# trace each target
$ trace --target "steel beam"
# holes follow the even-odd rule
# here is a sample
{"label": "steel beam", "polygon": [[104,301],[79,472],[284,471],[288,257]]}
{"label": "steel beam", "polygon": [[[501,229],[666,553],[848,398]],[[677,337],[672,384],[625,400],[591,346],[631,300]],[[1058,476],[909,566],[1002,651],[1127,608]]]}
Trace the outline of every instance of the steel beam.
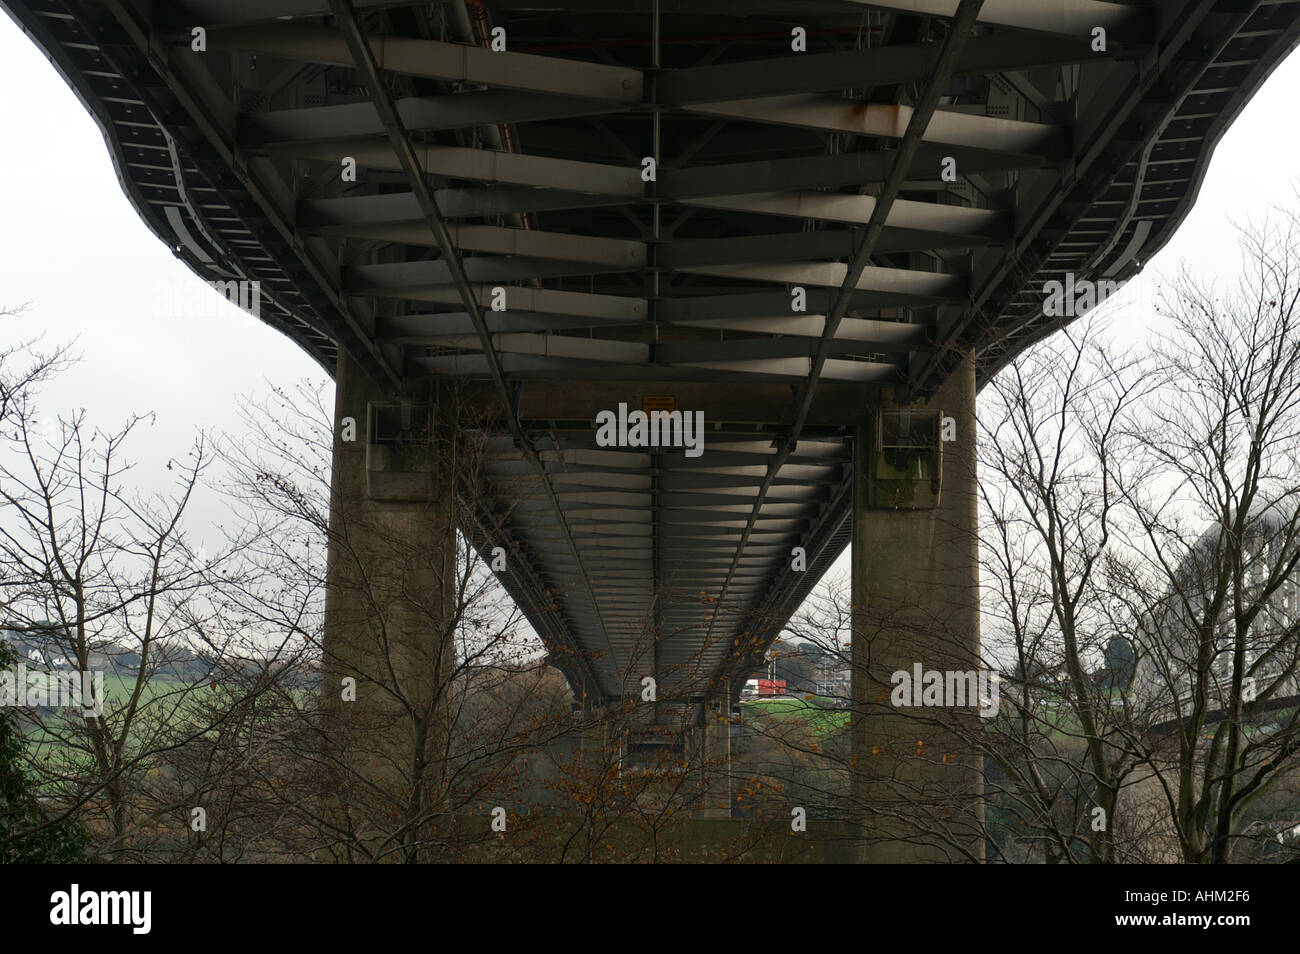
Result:
{"label": "steel beam", "polygon": [[[682,205],[841,223],[864,224],[870,221],[878,202],[869,195],[850,195],[812,191],[796,191],[703,198],[683,199]],[[966,234],[1002,237],[1008,234],[1007,216],[1000,211],[926,202],[898,200],[891,204],[886,223],[888,227],[961,235]]]}
{"label": "steel beam", "polygon": [[[936,44],[908,44],[829,53],[816,53],[665,71],[657,80],[657,94],[660,104],[685,106],[719,101],[908,84],[925,79],[931,72],[939,49]],[[1045,37],[1028,44],[1023,36],[999,34],[970,38],[953,75],[1010,71],[1094,61],[1102,56],[1092,50],[1087,30],[1076,37]]]}
{"label": "steel beam", "polygon": [[[490,344],[500,354],[518,354],[634,364],[648,362],[650,357],[650,345],[641,343],[553,334],[529,333],[490,334]],[[476,335],[439,335],[428,337],[427,342],[432,345],[468,350],[483,350],[484,344]],[[546,452],[541,452],[541,459],[546,460]]]}
{"label": "steel beam", "polygon": [[[328,0],[172,0],[158,9],[163,23],[178,27],[190,24],[201,25],[230,24],[326,16],[334,14]],[[360,12],[410,4],[399,0],[356,0],[355,7]]]}
{"label": "steel beam", "polygon": [[[1086,36],[1093,25],[1122,30],[1125,37],[1140,40],[1149,36],[1152,14],[1147,8],[1097,0],[988,0],[988,10],[980,15],[979,23],[1072,37]],[[175,4],[179,12],[168,16],[173,24],[205,24],[238,23],[284,17],[306,17],[326,15],[331,11],[325,0],[181,0]],[[758,16],[780,17],[789,16],[790,0],[656,0],[661,13],[675,15],[711,15],[750,18]],[[808,16],[829,17],[856,6],[867,6],[900,14],[953,18],[957,9],[957,0],[800,0],[800,10]],[[640,16],[650,13],[654,0],[493,0],[492,8],[525,12],[634,14]],[[359,10],[410,5],[408,0],[358,0]]]}
{"label": "steel beam", "polygon": [[[636,198],[646,194],[639,167],[625,167],[491,150],[438,145],[411,146],[426,173],[455,178]],[[345,156],[354,159],[360,168],[401,171],[401,161],[388,142],[378,139],[279,143],[269,147],[275,155],[325,162],[337,166]]]}
{"label": "steel beam", "polygon": [[[689,112],[716,117],[896,139],[902,138],[911,121],[913,109],[907,105],[865,103],[819,95],[799,95],[695,104],[684,108]],[[921,136],[926,142],[956,145],[1014,155],[1039,155],[1050,158],[1064,157],[1067,143],[1064,131],[1052,125],[1007,119],[951,110],[932,112]]]}
{"label": "steel beam", "polygon": [[[786,358],[765,358],[693,361],[680,362],[676,367],[736,372],[754,375],[778,376],[804,380],[812,373],[814,366],[813,359],[808,357],[790,357]],[[878,362],[825,359],[820,372],[826,379],[870,383],[876,383],[900,379],[897,365]]]}
{"label": "steel beam", "polygon": [[[380,317],[376,321],[375,338],[384,343],[434,345],[438,336],[475,334],[476,330],[467,312],[444,312]],[[491,333],[552,332],[571,330],[589,330],[596,325],[610,327],[641,323],[634,321],[611,321],[576,317],[514,312],[498,313],[488,311],[483,315]]]}
{"label": "steel beam", "polygon": [[[436,261],[409,262],[355,266],[344,271],[344,286],[347,294],[403,297],[402,290],[433,285],[455,284],[455,266],[444,258]],[[472,283],[510,283],[524,280],[583,276],[624,269],[605,266],[518,257],[480,257],[464,259],[462,269]]]}
{"label": "steel beam", "polygon": [[[405,98],[396,101],[397,111],[408,131],[431,131],[602,115],[619,111],[622,107],[590,100],[512,90],[486,89],[439,96]],[[247,114],[241,118],[241,141],[250,147],[294,141],[317,141],[383,135],[383,125],[370,102],[361,102]]]}
{"label": "steel beam", "polygon": [[[666,299],[660,302],[660,317],[669,321],[679,323],[697,320],[741,318],[792,318],[790,294],[785,292],[750,292],[735,294],[687,296]],[[887,293],[858,291],[854,295],[850,307],[855,310],[884,308],[912,304],[914,300],[907,295]],[[807,289],[807,306],[811,314],[825,314],[833,305],[835,296],[833,292],[815,287]]]}
{"label": "steel beam", "polygon": [[[838,154],[717,164],[697,167],[661,169],[659,175],[660,197],[682,200],[693,198],[807,189],[839,188],[884,182],[892,161],[887,153],[876,151],[858,151]],[[938,169],[942,160],[949,156],[955,158],[962,174],[1000,172],[1044,166],[1049,161],[1042,156],[1005,154],[952,145],[925,144],[919,148],[915,161],[917,168]]]}
{"label": "steel beam", "polygon": [[[910,351],[922,349],[928,342],[929,330],[925,325],[867,319],[843,318],[834,340],[869,343],[875,349],[886,351]],[[825,330],[825,315],[800,315],[782,318],[732,319],[707,319],[679,322],[682,326],[751,332],[758,334],[793,335],[802,337],[821,338]]]}
{"label": "steel beam", "polygon": [[[712,239],[677,240],[659,247],[659,265],[668,268],[681,268],[697,265],[724,265],[803,261],[851,257],[856,245],[853,231],[841,229],[793,232]],[[889,229],[878,244],[877,252],[885,253],[967,248],[989,244],[992,238],[970,234],[931,232],[909,229]]]}
{"label": "steel beam", "polygon": [[[649,311],[647,299],[589,293],[522,287],[512,287],[507,290],[507,314],[525,313],[550,314],[593,319],[597,322],[607,320],[631,323],[645,320]],[[390,297],[441,304],[461,304],[460,291],[453,285],[411,285],[384,289],[383,294]],[[492,306],[493,286],[473,285],[470,292],[480,309]]]}
{"label": "steel beam", "polygon": [[[436,190],[433,196],[448,219],[599,207],[619,204],[628,200],[609,196],[597,196],[554,190],[496,185],[498,186]],[[356,195],[327,199],[303,200],[298,203],[298,222],[308,227],[330,224],[368,224],[407,221],[420,215],[418,201],[411,192],[370,195]]]}
{"label": "steel beam", "polygon": [[828,288],[839,288],[847,282],[858,291],[878,292],[937,302],[964,299],[967,293],[966,283],[961,277],[939,272],[927,272],[865,265],[850,279],[850,266],[834,262],[813,263],[719,266],[694,266],[678,270],[683,272],[750,281],[768,282],[789,285],[810,285]]}
{"label": "steel beam", "polygon": [[[474,321],[483,350],[483,355],[500,399],[509,407],[512,394],[473,289],[431,190],[425,181],[425,173],[384,84],[373,45],[360,30],[351,0],[329,0],[348,49],[350,65],[354,65],[366,81],[376,109],[382,118],[394,151],[400,156],[403,168],[431,229],[435,233],[464,306]],[[580,552],[566,523],[563,509],[547,476],[546,468],[512,414],[508,420],[521,452],[541,482],[551,504],[556,521],[567,541],[572,555],[579,568],[583,566]],[[608,648],[612,650],[598,603],[583,572],[582,581],[594,615]]]}
{"label": "steel beam", "polygon": [[[1109,30],[1124,28],[1145,39],[1149,34],[1151,13],[1144,8],[1100,0],[986,0],[977,22],[1019,29],[1045,32],[1077,37],[1088,37],[1094,27],[1103,27]],[[953,18],[959,15],[959,0],[845,0],[859,5],[886,9],[901,13]]]}
{"label": "steel beam", "polygon": [[[401,36],[369,35],[364,38],[380,73],[389,73],[628,104],[639,104],[643,98],[643,74],[637,70],[525,53],[495,52],[485,48]],[[338,66],[352,67],[351,38],[328,28],[284,23],[271,25],[209,29],[207,41],[209,50],[235,51]],[[176,40],[188,48],[190,37],[186,32]]]}
{"label": "steel beam", "polygon": [[[705,361],[729,361],[814,356],[818,350],[820,337],[804,336],[785,336],[777,338],[733,338],[721,341],[665,341],[655,345],[654,360],[668,364],[695,364]],[[860,341],[838,337],[830,347],[829,354],[833,356],[851,356],[865,352]],[[726,462],[730,456],[710,443],[709,465]],[[772,447],[769,453],[762,456],[774,458],[778,451]],[[903,326],[914,328],[921,326]]]}
{"label": "steel beam", "polygon": [[[646,246],[640,242],[528,229],[473,225],[451,225],[448,230],[459,249],[548,260],[589,263],[608,267],[641,268],[646,262]],[[417,246],[437,246],[424,221],[385,224],[324,226],[318,230],[319,234],[341,236]]]}
{"label": "steel beam", "polygon": [[828,315],[819,347],[801,384],[795,403],[795,415],[789,434],[776,458],[769,465],[732,564],[717,600],[716,608],[706,632],[706,641],[710,638],[745,549],[769,490],[796,445],[811,408],[818,381],[825,372],[835,337],[887,219],[925,132],[931,122],[940,97],[948,83],[953,69],[968,39],[985,0],[960,0],[953,23],[916,108],[912,111],[891,171],[874,208],[860,245],[848,266],[834,304]]}

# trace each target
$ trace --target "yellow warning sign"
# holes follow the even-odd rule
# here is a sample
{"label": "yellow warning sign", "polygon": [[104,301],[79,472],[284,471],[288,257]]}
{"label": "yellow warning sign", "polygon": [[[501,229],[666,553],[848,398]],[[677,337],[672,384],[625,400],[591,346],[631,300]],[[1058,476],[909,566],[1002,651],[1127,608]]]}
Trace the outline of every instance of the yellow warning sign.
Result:
{"label": "yellow warning sign", "polygon": [[671,412],[675,410],[675,395],[644,395],[642,399],[642,411],[647,414],[657,411]]}

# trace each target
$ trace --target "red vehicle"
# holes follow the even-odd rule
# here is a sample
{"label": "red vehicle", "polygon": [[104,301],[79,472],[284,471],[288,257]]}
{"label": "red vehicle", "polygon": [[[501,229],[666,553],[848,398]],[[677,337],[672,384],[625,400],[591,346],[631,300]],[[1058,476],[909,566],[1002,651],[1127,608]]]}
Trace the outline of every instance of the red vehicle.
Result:
{"label": "red vehicle", "polygon": [[742,697],[752,698],[759,697],[769,697],[785,695],[787,691],[787,684],[785,680],[750,678],[746,683],[741,692]]}

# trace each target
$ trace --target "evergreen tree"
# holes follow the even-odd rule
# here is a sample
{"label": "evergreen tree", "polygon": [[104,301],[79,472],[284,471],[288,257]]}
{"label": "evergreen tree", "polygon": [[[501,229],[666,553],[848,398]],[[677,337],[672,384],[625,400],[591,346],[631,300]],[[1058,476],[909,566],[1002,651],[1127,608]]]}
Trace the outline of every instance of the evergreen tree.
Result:
{"label": "evergreen tree", "polygon": [[[31,863],[65,863],[85,860],[84,852],[90,838],[82,825],[67,820],[51,824],[47,814],[35,796],[23,765],[26,742],[17,727],[15,709],[0,706],[0,864]],[[14,663],[13,652],[0,640],[0,671],[9,670]]]}

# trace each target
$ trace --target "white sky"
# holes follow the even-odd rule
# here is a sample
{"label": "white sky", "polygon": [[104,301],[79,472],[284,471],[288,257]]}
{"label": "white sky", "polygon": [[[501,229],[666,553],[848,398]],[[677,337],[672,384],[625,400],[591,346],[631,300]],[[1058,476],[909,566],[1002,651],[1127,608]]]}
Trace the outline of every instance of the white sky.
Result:
{"label": "white sky", "polygon": [[[197,428],[235,429],[239,395],[265,392],[267,379],[284,385],[324,375],[292,342],[223,302],[194,276],[147,230],[120,189],[99,129],[54,69],[8,18],[0,15],[0,305],[31,304],[25,320],[0,322],[0,342],[42,332],[51,343],[75,340],[83,361],[45,390],[43,404],[49,411],[86,407],[94,422],[113,427],[131,413],[157,413],[147,446],[138,440],[133,447],[140,485],[165,482],[164,462],[187,451]],[[1120,336],[1138,343],[1153,330],[1149,293],[1158,274],[1172,275],[1184,259],[1202,276],[1230,282],[1239,259],[1231,223],[1262,217],[1270,205],[1294,203],[1294,184],[1300,174],[1300,124],[1295,122],[1295,103],[1300,100],[1300,57],[1294,56],[1280,66],[1219,143],[1196,204],[1175,237],[1118,299],[1135,303],[1117,312],[1113,325]],[[212,301],[212,315],[201,317],[154,316],[159,283]],[[847,552],[835,569],[847,571]]]}
{"label": "white sky", "polygon": [[[128,444],[128,458],[137,462],[135,485],[152,490],[171,485],[165,462],[185,455],[200,427],[213,432],[236,428],[239,395],[265,393],[268,380],[290,385],[305,377],[324,378],[322,370],[286,338],[232,306],[198,279],[147,229],[122,192],[98,126],[53,67],[6,15],[0,19],[0,306],[30,305],[23,320],[0,320],[0,342],[44,334],[46,343],[71,342],[82,361],[43,389],[40,403],[45,414],[85,408],[92,423],[115,429],[131,414],[156,413],[156,422]],[[219,502],[204,494],[195,508],[200,524],[221,519]],[[205,303],[196,317],[193,308],[159,309],[170,296]]]}

